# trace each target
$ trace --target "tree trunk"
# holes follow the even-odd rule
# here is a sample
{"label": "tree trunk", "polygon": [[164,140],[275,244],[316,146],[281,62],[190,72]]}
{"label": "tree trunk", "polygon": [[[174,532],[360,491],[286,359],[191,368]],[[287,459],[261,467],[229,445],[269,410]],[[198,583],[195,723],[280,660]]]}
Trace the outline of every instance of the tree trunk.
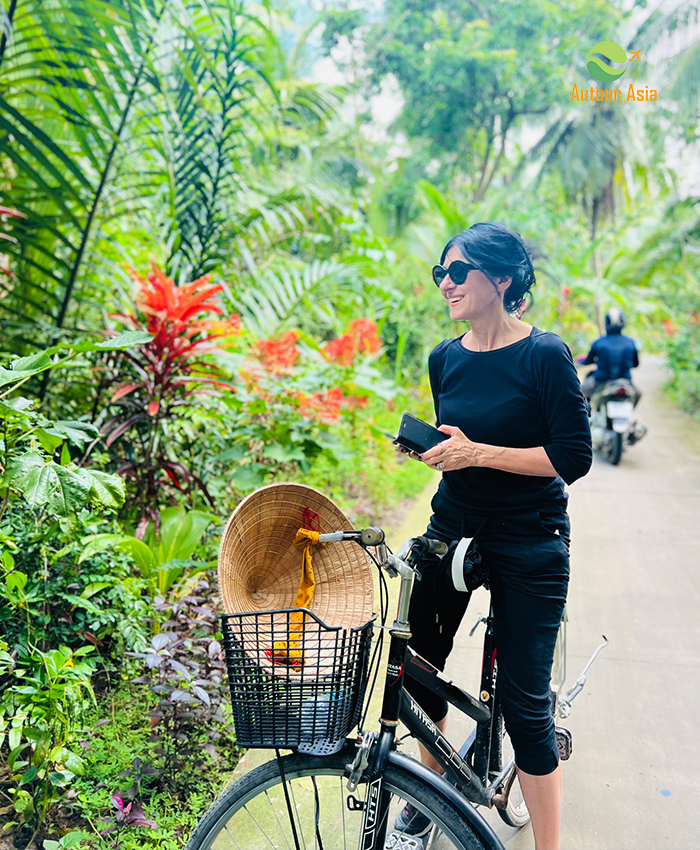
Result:
{"label": "tree trunk", "polygon": [[482,175],[482,180],[476,195],[475,200],[478,202],[482,200],[488,190],[504,156],[506,143],[507,134],[512,124],[516,114],[510,109],[501,131],[501,144],[497,155],[488,177],[484,181],[485,174]]}
{"label": "tree trunk", "polygon": [[[596,197],[592,201],[591,220],[592,267],[595,279],[598,281],[600,276],[600,265],[597,247],[595,244],[597,236],[597,228],[600,211],[600,198]],[[600,295],[597,287],[594,302],[596,323],[600,334],[602,335],[603,331],[602,308]]]}

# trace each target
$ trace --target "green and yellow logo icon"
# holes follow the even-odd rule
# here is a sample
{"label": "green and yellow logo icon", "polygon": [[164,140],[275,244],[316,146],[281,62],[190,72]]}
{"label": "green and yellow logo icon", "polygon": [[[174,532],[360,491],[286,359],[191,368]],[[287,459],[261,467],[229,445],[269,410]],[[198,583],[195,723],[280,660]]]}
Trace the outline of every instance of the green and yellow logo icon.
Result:
{"label": "green and yellow logo icon", "polygon": [[587,70],[593,78],[600,82],[609,82],[619,79],[625,71],[625,67],[618,69],[612,63],[627,63],[627,56],[625,51],[619,44],[609,41],[602,41],[592,46],[586,57]]}

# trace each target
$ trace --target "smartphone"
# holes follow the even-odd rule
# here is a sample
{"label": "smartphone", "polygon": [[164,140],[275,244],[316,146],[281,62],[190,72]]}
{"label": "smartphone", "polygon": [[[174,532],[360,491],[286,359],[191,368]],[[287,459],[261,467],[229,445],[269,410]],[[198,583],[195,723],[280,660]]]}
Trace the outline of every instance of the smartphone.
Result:
{"label": "smartphone", "polygon": [[421,454],[444,440],[449,439],[449,435],[442,432],[420,419],[408,413],[404,413],[400,424],[399,431],[395,439],[399,445],[411,451]]}

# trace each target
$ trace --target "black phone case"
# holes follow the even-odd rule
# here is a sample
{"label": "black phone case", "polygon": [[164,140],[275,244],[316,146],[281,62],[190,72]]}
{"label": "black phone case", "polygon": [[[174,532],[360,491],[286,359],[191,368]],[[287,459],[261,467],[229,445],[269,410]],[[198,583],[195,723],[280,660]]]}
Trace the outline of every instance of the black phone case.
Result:
{"label": "black phone case", "polygon": [[411,414],[404,413],[400,425],[396,441],[400,446],[420,454],[449,438],[449,436]]}

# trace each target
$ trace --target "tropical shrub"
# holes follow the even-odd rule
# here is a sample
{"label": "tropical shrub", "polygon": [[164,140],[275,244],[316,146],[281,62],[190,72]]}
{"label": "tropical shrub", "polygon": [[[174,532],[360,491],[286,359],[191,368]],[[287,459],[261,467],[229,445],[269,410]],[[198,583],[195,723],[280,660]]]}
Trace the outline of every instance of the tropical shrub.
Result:
{"label": "tropical shrub", "polygon": [[148,338],[146,334],[122,334],[110,341],[96,342],[88,340],[72,345],[62,344],[28,357],[12,359],[8,368],[0,367],[0,420],[3,426],[0,490],[0,521],[10,501],[22,495],[32,508],[41,509],[66,520],[88,504],[97,504],[110,508],[120,507],[124,500],[124,487],[120,479],[103,471],[79,466],[72,459],[69,443],[81,449],[98,434],[96,429],[87,422],[78,420],[50,421],[37,408],[36,400],[14,395],[17,390],[37,375],[61,368],[81,354],[93,351],[125,349]]}
{"label": "tropical shrub", "polygon": [[696,415],[700,414],[700,318],[697,311],[691,315],[689,322],[678,326],[672,320],[668,320],[665,326],[667,334],[666,349],[672,374],[669,384],[669,389],[674,399],[689,413]]}
{"label": "tropical shrub", "polygon": [[390,399],[396,391],[393,383],[385,378],[375,362],[380,353],[381,342],[374,322],[363,319],[353,322],[346,333],[323,344],[299,331],[289,331],[270,339],[256,340],[247,354],[230,352],[220,359],[236,377],[235,392],[224,396],[219,430],[222,452],[211,459],[223,465],[234,464],[222,477],[229,477],[234,489],[239,495],[262,485],[272,476],[283,474],[292,477],[309,473],[313,462],[324,455],[332,465],[348,454],[343,436],[357,427],[358,420],[371,398]]}
{"label": "tropical shrub", "polygon": [[[16,647],[12,652],[5,641],[0,640],[0,762],[9,778],[2,791],[14,813],[4,827],[26,826],[36,834],[52,804],[58,800],[64,787],[84,770],[82,758],[70,742],[70,734],[76,730],[92,692],[90,681],[95,669],[95,661],[88,657],[95,649],[89,645],[73,651],[64,646],[43,653],[34,647]],[[6,737],[7,749],[3,746]]]}
{"label": "tropical shrub", "polygon": [[155,515],[156,521],[149,522],[142,540],[134,535],[107,533],[89,535],[82,540],[83,551],[77,563],[87,561],[98,551],[118,549],[128,554],[136,564],[147,583],[152,596],[164,596],[185,572],[206,569],[211,563],[191,559],[192,555],[199,544],[207,528],[217,517],[213,514],[197,510],[187,510],[174,506],[163,509]]}
{"label": "tropical shrub", "polygon": [[129,269],[138,286],[135,309],[129,314],[116,314],[122,323],[138,331],[147,331],[153,338],[133,351],[124,352],[120,361],[102,382],[110,386],[111,400],[117,414],[102,426],[106,444],[117,460],[117,473],[132,482],[128,507],[144,523],[154,515],[154,505],[166,495],[185,497],[194,506],[197,490],[214,506],[203,480],[179,458],[175,436],[178,419],[191,407],[226,384],[221,370],[207,358],[214,351],[214,341],[239,334],[240,324],[237,314],[221,320],[222,309],[213,299],[224,288],[220,285],[209,285],[209,277],[179,287],[154,264],[146,278]]}
{"label": "tropical shrub", "polygon": [[[72,737],[93,694],[91,680],[98,667],[96,647],[106,648],[99,634],[118,632],[112,611],[114,598],[108,601],[109,612],[94,602],[95,596],[118,585],[116,569],[105,583],[83,571],[76,575],[75,530],[99,521],[100,512],[116,510],[125,500],[122,480],[96,467],[82,467],[72,459],[71,445],[81,453],[86,443],[96,438],[97,430],[83,420],[51,421],[37,409],[36,400],[16,395],[18,390],[38,375],[48,373],[89,352],[123,349],[149,338],[147,334],[129,333],[108,341],[56,345],[46,351],[10,361],[10,368],[0,367],[0,420],[4,432],[0,448],[0,542],[0,620],[4,628],[0,649],[0,770],[6,777],[0,799],[5,814],[12,812],[7,825],[36,836],[49,810],[83,766]],[[128,595],[121,586],[116,593]]]}
{"label": "tropical shrub", "polygon": [[207,759],[218,759],[216,744],[222,737],[221,726],[224,722],[223,703],[228,688],[223,676],[224,663],[222,646],[215,636],[219,629],[215,612],[202,606],[211,594],[208,582],[202,581],[192,594],[175,601],[161,603],[158,610],[167,617],[160,632],[153,637],[145,652],[133,655],[144,660],[147,673],[132,680],[132,684],[147,685],[157,701],[155,708],[148,712],[152,734],[151,740],[157,742],[154,752],[161,767],[160,785],[184,793],[191,786],[196,787],[196,777],[183,775],[183,769],[188,764],[199,769]]}
{"label": "tropical shrub", "polygon": [[70,526],[64,529],[59,521],[46,518],[19,501],[8,511],[0,528],[3,538],[3,556],[0,562],[0,629],[10,646],[41,647],[63,645],[76,649],[88,642],[100,652],[100,669],[107,671],[120,667],[124,650],[139,650],[144,647],[150,632],[147,619],[154,614],[144,598],[148,585],[139,575],[135,575],[129,558],[121,552],[93,552],[83,558],[82,537],[115,528],[114,520],[93,515],[86,509],[71,518]]}

